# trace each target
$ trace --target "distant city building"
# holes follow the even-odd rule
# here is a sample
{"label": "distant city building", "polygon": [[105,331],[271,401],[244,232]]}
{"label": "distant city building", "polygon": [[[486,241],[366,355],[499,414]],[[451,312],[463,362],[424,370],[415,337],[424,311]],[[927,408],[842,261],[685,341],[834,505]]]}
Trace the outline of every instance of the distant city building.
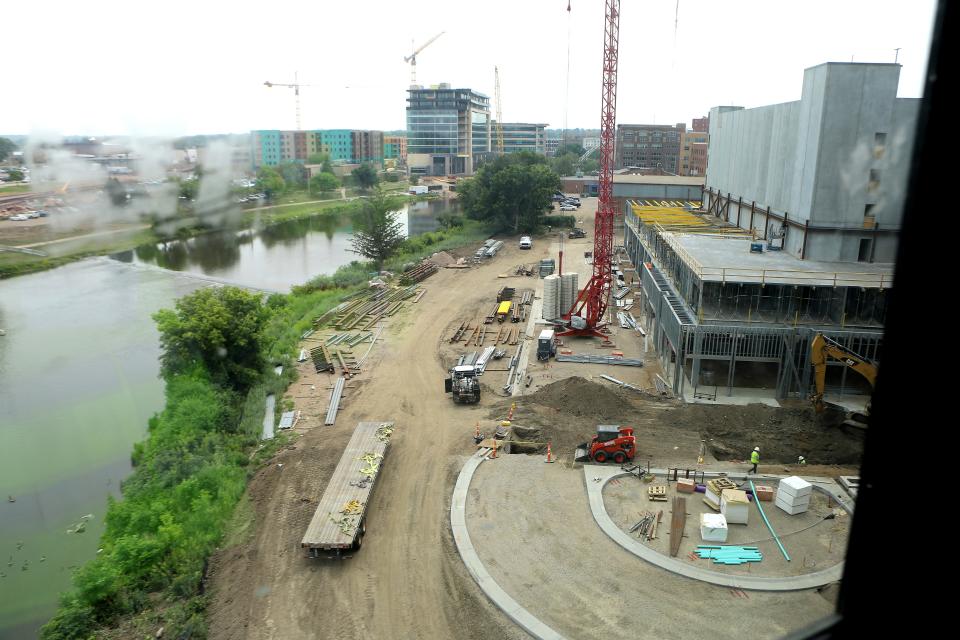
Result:
{"label": "distant city building", "polygon": [[384,140],[382,132],[378,131],[352,131],[351,135],[353,155],[353,161],[363,163],[373,163],[379,165],[383,165],[384,155]]}
{"label": "distant city building", "polygon": [[630,167],[636,167],[679,176],[682,137],[686,130],[685,122],[674,126],[664,125],[636,125],[628,124],[618,125],[615,152],[615,168],[620,169]]}
{"label": "distant city building", "polygon": [[489,97],[467,88],[452,89],[450,84],[444,83],[432,88],[412,88],[408,90],[407,117],[407,162],[411,175],[472,175],[477,164],[491,153],[491,126]]}
{"label": "distant city building", "polygon": [[694,118],[692,122],[692,131],[700,133],[707,133],[709,130],[709,116],[698,118]]}
{"label": "distant city building", "polygon": [[313,154],[328,153],[332,162],[337,163],[356,164],[367,162],[383,165],[384,155],[384,138],[382,132],[361,130],[336,129],[300,131],[263,130],[251,131],[251,142],[250,157],[254,169],[264,166],[276,166],[283,162],[306,162]]}
{"label": "distant city building", "polygon": [[599,140],[599,135],[600,131],[597,129],[548,129],[546,132],[547,139],[546,146],[548,156],[554,156],[559,147],[565,145],[577,145],[582,146],[586,149],[590,148],[589,144],[594,139]]}
{"label": "distant city building", "polygon": [[[545,156],[547,148],[546,144],[547,140],[545,129],[547,124],[513,123],[503,123],[504,153],[512,153],[522,151],[529,151],[540,154]],[[492,129],[494,141],[496,140],[496,122],[493,121]]]}
{"label": "distant city building", "polygon": [[707,132],[687,131],[682,135],[682,145],[680,161],[681,163],[679,175],[686,176],[704,176],[706,171],[708,136]]}
{"label": "distant city building", "polygon": [[407,138],[404,136],[388,136],[384,135],[384,156],[385,160],[393,160],[399,162],[399,164],[405,165],[407,161],[408,148],[407,145]]}

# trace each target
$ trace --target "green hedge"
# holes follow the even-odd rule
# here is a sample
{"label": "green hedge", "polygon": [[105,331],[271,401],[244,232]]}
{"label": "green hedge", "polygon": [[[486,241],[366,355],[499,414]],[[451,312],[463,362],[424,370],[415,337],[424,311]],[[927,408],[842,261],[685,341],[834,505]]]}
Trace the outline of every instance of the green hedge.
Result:
{"label": "green hedge", "polygon": [[564,228],[573,228],[577,225],[575,216],[563,215],[549,215],[544,218],[544,223],[553,227]]}

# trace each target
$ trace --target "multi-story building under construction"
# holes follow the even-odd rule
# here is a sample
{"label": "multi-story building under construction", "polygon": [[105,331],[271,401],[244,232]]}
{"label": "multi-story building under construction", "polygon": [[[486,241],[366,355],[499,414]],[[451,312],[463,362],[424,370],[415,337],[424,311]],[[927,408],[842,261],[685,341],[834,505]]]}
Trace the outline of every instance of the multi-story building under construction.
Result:
{"label": "multi-story building under construction", "polygon": [[[810,342],[820,332],[869,360],[879,362],[913,135],[919,100],[896,98],[899,65],[830,63],[806,69],[800,101],[751,109],[728,107],[711,109],[707,169],[701,210],[625,204],[624,248],[639,274],[640,302],[648,337],[658,352],[674,392],[689,398],[746,395],[771,400],[807,396],[811,390]],[[827,392],[840,400],[870,394],[869,384],[840,362],[828,366]]]}

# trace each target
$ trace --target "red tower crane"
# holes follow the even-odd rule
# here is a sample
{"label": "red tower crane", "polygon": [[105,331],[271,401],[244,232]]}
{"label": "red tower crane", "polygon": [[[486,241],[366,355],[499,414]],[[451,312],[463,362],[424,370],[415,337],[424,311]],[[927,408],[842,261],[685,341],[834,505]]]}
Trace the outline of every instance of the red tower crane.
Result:
{"label": "red tower crane", "polygon": [[611,292],[613,244],[613,225],[616,212],[612,196],[615,135],[620,0],[606,0],[606,16],[604,37],[602,103],[601,128],[599,154],[598,206],[595,219],[595,237],[593,255],[593,271],[591,279],[579,293],[571,308],[562,317],[570,322],[569,328],[559,335],[578,335],[606,337],[600,330]]}

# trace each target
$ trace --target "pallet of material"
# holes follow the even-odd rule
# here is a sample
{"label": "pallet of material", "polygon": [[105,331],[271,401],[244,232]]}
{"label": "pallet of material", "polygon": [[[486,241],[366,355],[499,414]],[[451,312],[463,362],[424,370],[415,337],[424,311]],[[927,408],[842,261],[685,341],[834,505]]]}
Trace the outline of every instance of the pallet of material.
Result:
{"label": "pallet of material", "polygon": [[403,284],[411,284],[421,281],[437,272],[438,266],[429,260],[425,260],[418,265],[406,271],[401,276],[399,281]]}
{"label": "pallet of material", "polygon": [[394,426],[394,422],[359,422],[319,502],[314,515],[301,542],[301,547],[307,549],[310,557],[321,557],[326,552],[341,552],[356,547],[355,541],[362,538],[362,529],[369,500],[380,474]]}
{"label": "pallet of material", "polygon": [[335,370],[333,359],[325,345],[322,345],[310,350],[310,355],[317,373]]}

